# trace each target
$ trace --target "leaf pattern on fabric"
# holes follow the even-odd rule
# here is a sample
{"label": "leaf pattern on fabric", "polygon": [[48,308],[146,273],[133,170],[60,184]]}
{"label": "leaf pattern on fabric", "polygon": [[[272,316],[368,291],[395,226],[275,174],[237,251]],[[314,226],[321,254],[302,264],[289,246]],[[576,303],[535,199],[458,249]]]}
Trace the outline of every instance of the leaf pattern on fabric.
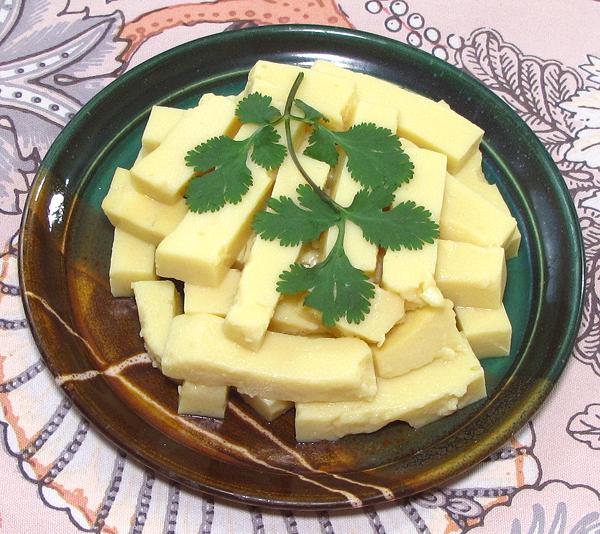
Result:
{"label": "leaf pattern on fabric", "polygon": [[576,440],[585,443],[592,449],[600,450],[600,404],[591,404],[586,407],[584,411],[576,413],[569,421],[567,428],[567,432]]}

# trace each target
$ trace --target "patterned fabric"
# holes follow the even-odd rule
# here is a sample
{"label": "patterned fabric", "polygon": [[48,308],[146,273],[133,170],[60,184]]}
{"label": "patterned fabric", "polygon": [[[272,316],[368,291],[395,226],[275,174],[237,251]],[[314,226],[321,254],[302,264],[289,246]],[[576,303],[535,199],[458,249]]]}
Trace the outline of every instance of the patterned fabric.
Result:
{"label": "patterned fabric", "polygon": [[[312,1],[246,0],[176,3],[170,0],[0,0],[0,337],[0,394],[3,449],[1,456],[0,528],[5,532],[218,533],[463,533],[600,533],[600,39],[600,3],[596,0],[543,0],[486,2],[429,0],[318,0]],[[562,172],[579,212],[585,242],[587,288],[583,321],[574,354],[561,381],[534,420],[490,458],[461,479],[406,501],[363,511],[327,513],[273,512],[220,502],[208,496],[195,496],[145,470],[100,436],[61,393],[37,353],[20,303],[17,270],[17,234],[24,201],[40,161],[59,131],[86,101],[120,74],[161,51],[210,33],[270,23],[315,23],[357,28],[388,36],[434,54],[473,75],[508,102],[540,137]]]}

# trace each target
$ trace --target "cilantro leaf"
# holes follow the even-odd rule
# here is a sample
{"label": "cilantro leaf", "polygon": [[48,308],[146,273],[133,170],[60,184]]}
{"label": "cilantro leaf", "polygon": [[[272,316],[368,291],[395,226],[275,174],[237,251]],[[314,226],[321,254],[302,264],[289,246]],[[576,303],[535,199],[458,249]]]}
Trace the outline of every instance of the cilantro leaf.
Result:
{"label": "cilantro leaf", "polygon": [[270,211],[265,210],[257,214],[253,223],[253,227],[257,234],[266,240],[279,239],[282,246],[292,246],[318,238],[320,234],[338,221],[340,217],[338,213],[318,196],[309,185],[300,185],[297,189],[300,207],[290,197],[271,198],[266,205]]}
{"label": "cilantro leaf", "polygon": [[239,102],[236,111],[236,115],[242,123],[269,124],[281,117],[281,114],[278,109],[271,105],[272,98],[258,93],[251,93]]}
{"label": "cilantro leaf", "polygon": [[380,185],[384,185],[394,190],[402,183],[408,182],[413,176],[414,167],[407,154],[403,151],[398,137],[388,129],[379,127],[372,123],[361,123],[343,132],[332,131],[319,124],[315,124],[315,129],[309,140],[309,146],[304,153],[309,156],[332,165],[337,164],[337,157],[333,157],[335,145],[340,146],[345,152],[348,158],[347,165],[352,177],[365,188],[375,188]]}
{"label": "cilantro leaf", "polygon": [[277,168],[281,165],[285,157],[287,151],[283,145],[278,143],[280,136],[278,132],[271,125],[267,125],[257,131],[253,138],[253,150],[251,158],[255,163],[268,170]]}
{"label": "cilantro leaf", "polygon": [[337,164],[339,154],[336,149],[336,143],[331,131],[317,123],[309,139],[309,145],[304,151],[305,155],[314,159],[324,162],[333,167]]}
{"label": "cilantro leaf", "polygon": [[352,204],[346,210],[347,217],[360,227],[366,240],[379,246],[393,250],[398,250],[402,248],[413,249],[421,249],[425,243],[432,243],[439,234],[439,227],[431,218],[431,213],[424,208],[411,201],[402,202],[388,211],[383,211],[382,208],[390,204],[394,196],[382,187],[369,192],[363,190],[356,194]]}
{"label": "cilantro leaf", "polygon": [[328,119],[320,112],[303,101],[299,99],[295,99],[294,103],[303,113],[306,120],[314,123],[322,120],[328,123]]}
{"label": "cilantro leaf", "polygon": [[220,136],[212,139],[188,152],[186,159],[187,165],[194,167],[195,172],[206,172],[214,167],[213,171],[203,176],[193,178],[189,183],[186,194],[186,200],[191,212],[218,211],[226,202],[235,204],[239,202],[252,183],[252,176],[246,164],[247,154],[249,144],[247,140],[237,141],[225,136]]}
{"label": "cilantro leaf", "polygon": [[325,261],[309,268],[299,264],[292,264],[289,269],[281,274],[277,289],[280,293],[293,294],[308,292],[304,300],[304,304],[322,312],[322,323],[327,326],[332,326],[339,320],[344,317],[351,323],[358,323],[362,321],[370,309],[370,300],[374,295],[374,287],[363,272],[352,266],[345,253],[343,247],[335,245]]}

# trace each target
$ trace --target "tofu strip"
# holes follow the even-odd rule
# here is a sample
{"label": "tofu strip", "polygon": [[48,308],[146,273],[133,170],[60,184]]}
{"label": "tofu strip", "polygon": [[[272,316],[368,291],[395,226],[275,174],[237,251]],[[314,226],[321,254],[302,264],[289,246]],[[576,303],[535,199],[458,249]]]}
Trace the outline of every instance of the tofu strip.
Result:
{"label": "tofu strip", "polygon": [[[344,247],[347,255],[353,266],[371,275],[375,272],[377,261],[378,247],[365,239],[360,228],[354,223],[349,220],[346,224],[344,239]],[[372,123],[379,127],[386,128],[395,133],[397,122],[397,111],[387,106],[361,101],[356,106],[352,121],[353,125],[364,123]],[[339,204],[346,207],[351,204],[355,196],[362,188],[359,182],[353,179],[347,167],[345,155],[341,155],[338,165],[340,169],[337,174],[339,176],[334,184],[332,194],[333,199]],[[322,255],[324,259],[333,247],[337,238],[338,228],[331,228],[323,236],[323,251]]]}
{"label": "tofu strip", "polygon": [[173,203],[180,199],[187,183],[193,175],[193,168],[186,165],[185,158],[188,151],[203,143],[212,137],[231,134],[237,126],[235,115],[235,99],[206,93],[201,99],[198,106],[187,111],[181,120],[166,136],[157,148],[135,163],[131,171],[136,185],[139,190],[162,202]]}
{"label": "tofu strip", "polygon": [[[244,267],[233,304],[226,317],[225,331],[231,339],[253,350],[257,350],[261,344],[281,295],[276,288],[280,274],[297,260],[302,244],[294,246],[282,246],[278,240],[268,241],[258,236],[253,244],[248,261]],[[288,155],[280,167],[272,193],[272,197],[286,196],[297,200],[297,187],[305,181]],[[317,185],[321,186],[325,184],[330,167],[324,163],[299,154],[300,162]]]}
{"label": "tofu strip", "polygon": [[[160,243],[156,252],[156,273],[163,277],[173,278],[192,284],[215,287],[220,284],[246,242],[251,232],[251,223],[256,212],[261,209],[273,186],[273,179],[265,170],[254,163],[249,156],[247,164],[252,174],[253,183],[238,204],[227,204],[218,211],[200,213],[188,212],[177,228]],[[255,131],[256,126],[249,124],[242,126],[235,139],[245,139]]]}
{"label": "tofu strip", "polygon": [[176,108],[161,106],[153,106],[148,120],[142,136],[142,147],[148,153],[157,148],[162,142],[168,134],[180,121],[187,110]]}
{"label": "tofu strip", "polygon": [[371,350],[365,342],[354,338],[326,338],[304,337],[268,332],[260,349],[255,353],[230,340],[224,333],[224,319],[206,314],[184,314],[173,319],[162,359],[162,370],[165,375],[175,379],[182,379],[209,386],[220,386],[233,385],[241,393],[277,400],[301,401],[316,400],[328,401],[358,399],[372,396],[377,391]]}
{"label": "tofu strip", "polygon": [[[383,262],[382,285],[387,290],[397,293],[414,307],[425,305],[443,306],[443,297],[437,288],[434,280],[437,258],[437,241],[432,244],[425,244],[422,249],[416,250],[401,249],[397,251],[387,250]],[[404,201],[411,200],[429,210],[434,221],[439,223],[443,200],[446,175],[446,156],[424,149],[420,149],[403,142],[403,146],[414,165],[414,175],[410,182],[401,186],[395,193],[394,205]]]}
{"label": "tofu strip", "polygon": [[373,432],[394,421],[404,421],[417,428],[454,412],[458,409],[483,398],[486,394],[484,372],[478,360],[464,338],[457,333],[457,343],[454,357],[437,359],[427,365],[396,378],[377,378],[378,389],[374,398],[364,400],[345,402],[320,402],[296,403],[296,440],[301,441],[333,440],[349,434],[366,433]]}
{"label": "tofu strip", "polygon": [[483,130],[448,107],[432,100],[388,82],[370,76],[345,69],[328,62],[319,60],[314,63],[313,70],[353,81],[356,85],[356,90],[359,101],[364,100],[378,104],[382,102],[396,107],[399,113],[398,128],[398,135],[409,139],[421,147],[442,153],[448,157],[448,166],[451,172],[460,169],[466,160],[476,151],[483,136]]}

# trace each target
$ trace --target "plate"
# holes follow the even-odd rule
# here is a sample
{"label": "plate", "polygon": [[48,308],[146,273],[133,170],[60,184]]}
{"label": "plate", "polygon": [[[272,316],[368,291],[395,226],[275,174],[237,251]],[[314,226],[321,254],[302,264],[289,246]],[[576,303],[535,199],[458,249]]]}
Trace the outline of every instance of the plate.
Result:
{"label": "plate", "polygon": [[[36,342],[52,372],[81,411],[116,444],[158,472],[192,488],[227,498],[262,506],[319,509],[368,505],[404,497],[440,484],[470,468],[494,451],[533,415],[558,378],[570,354],[580,318],[582,297],[582,242],[575,210],[560,174],[538,139],[507,105],[473,78],[428,54],[381,37],[355,31],[311,26],[274,26],[215,35],[182,45],[151,59],[116,80],[83,107],[57,138],[40,167],[26,206],[21,233],[20,273],[26,310]],[[149,365],[118,365],[129,357],[143,351],[133,300],[112,298],[107,280],[113,230],[100,208],[116,166],[130,167],[139,149],[142,130],[152,105],[193,106],[202,93],[236,94],[243,86],[248,71],[258,59],[305,65],[321,58],[386,79],[435,99],[444,99],[457,111],[484,128],[484,167],[488,179],[497,184],[518,221],[523,240],[519,257],[508,261],[508,282],[505,304],[514,329],[511,357],[484,360],[489,398],[416,431],[401,422],[392,424],[373,434],[349,436],[332,443],[296,444],[292,412],[268,425],[234,395],[224,422],[177,417],[177,386]]]}

